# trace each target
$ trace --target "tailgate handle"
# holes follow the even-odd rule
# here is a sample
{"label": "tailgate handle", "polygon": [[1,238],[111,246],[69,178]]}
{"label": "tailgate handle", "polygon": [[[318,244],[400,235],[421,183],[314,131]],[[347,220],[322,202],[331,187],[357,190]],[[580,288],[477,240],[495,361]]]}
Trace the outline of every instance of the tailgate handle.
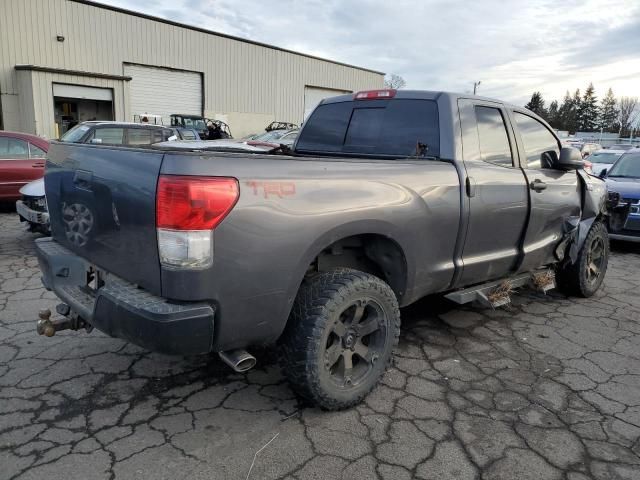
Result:
{"label": "tailgate handle", "polygon": [[82,189],[91,190],[92,178],[93,175],[91,171],[77,170],[74,175],[73,182],[77,187]]}

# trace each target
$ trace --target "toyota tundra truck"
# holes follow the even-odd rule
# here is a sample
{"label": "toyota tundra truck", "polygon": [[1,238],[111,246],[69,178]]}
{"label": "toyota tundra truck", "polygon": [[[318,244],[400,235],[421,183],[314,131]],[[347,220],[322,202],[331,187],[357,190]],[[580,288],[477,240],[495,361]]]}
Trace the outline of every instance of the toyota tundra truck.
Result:
{"label": "toyota tundra truck", "polygon": [[494,307],[506,302],[513,287],[528,286],[544,290],[556,285],[567,293],[587,297],[598,291],[607,270],[609,246],[606,230],[607,196],[603,180],[585,174],[579,151],[564,147],[546,122],[526,109],[491,99],[443,92],[376,90],[324,99],[306,121],[292,149],[283,146],[264,152],[237,144],[159,145],[140,148],[53,142],[48,154],[45,181],[52,236],[35,241],[44,285],[62,299],[55,315],[40,311],[39,332],[49,336],[62,329],[95,329],[152,350],[181,355],[217,353],[238,372],[256,364],[250,349],[269,344],[278,349],[285,376],[300,395],[326,410],[345,408],[358,403],[374,386],[388,366],[400,332],[400,309],[427,295],[441,293],[458,304],[473,301]]}

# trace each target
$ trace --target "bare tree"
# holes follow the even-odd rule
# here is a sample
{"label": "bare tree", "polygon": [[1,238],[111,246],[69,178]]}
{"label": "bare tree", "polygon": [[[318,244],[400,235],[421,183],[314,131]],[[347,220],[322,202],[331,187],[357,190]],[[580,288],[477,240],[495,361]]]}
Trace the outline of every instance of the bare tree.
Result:
{"label": "bare tree", "polygon": [[620,97],[618,105],[618,120],[620,127],[621,136],[626,136],[640,115],[640,111],[638,108],[638,97]]}
{"label": "bare tree", "polygon": [[395,74],[391,74],[385,78],[384,84],[386,88],[395,89],[401,89],[406,86],[406,82],[402,76]]}

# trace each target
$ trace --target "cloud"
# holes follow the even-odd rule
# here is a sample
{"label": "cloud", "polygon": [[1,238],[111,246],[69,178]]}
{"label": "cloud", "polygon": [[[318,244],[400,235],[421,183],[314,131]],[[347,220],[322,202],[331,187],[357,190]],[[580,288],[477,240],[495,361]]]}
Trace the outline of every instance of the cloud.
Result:
{"label": "cloud", "polygon": [[[584,89],[592,80],[603,94],[610,85],[618,95],[640,95],[640,2],[633,0],[533,0],[526,2],[510,2],[503,0],[396,0],[392,2],[381,0],[323,0],[282,0],[275,3],[258,0],[167,0],[101,0],[104,2],[216,31],[373,69],[402,75],[407,81],[407,88],[460,91],[470,91],[474,81],[481,80],[480,93],[523,104],[534,90],[541,90],[548,100],[562,96],[565,90]],[[611,68],[619,69],[613,76]]]}

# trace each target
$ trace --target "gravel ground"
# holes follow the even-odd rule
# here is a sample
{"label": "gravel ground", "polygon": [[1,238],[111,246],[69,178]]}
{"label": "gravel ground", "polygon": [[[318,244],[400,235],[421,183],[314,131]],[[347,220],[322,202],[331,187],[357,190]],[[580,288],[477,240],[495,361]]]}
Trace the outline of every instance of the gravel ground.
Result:
{"label": "gravel ground", "polygon": [[39,308],[55,308],[56,298],[42,288],[33,249],[33,235],[24,231],[13,212],[0,213],[0,479],[247,479],[298,479],[535,479],[640,479],[640,259],[635,246],[615,246],[604,288],[591,300],[519,293],[510,309],[493,311],[454,306],[441,299],[428,299],[403,311],[403,332],[393,368],[361,406],[340,413],[325,413],[299,403],[283,380],[269,352],[257,352],[258,367],[245,375],[233,374],[215,358],[187,358],[160,356],[103,334],[66,332],[51,338],[37,337],[34,324]]}

